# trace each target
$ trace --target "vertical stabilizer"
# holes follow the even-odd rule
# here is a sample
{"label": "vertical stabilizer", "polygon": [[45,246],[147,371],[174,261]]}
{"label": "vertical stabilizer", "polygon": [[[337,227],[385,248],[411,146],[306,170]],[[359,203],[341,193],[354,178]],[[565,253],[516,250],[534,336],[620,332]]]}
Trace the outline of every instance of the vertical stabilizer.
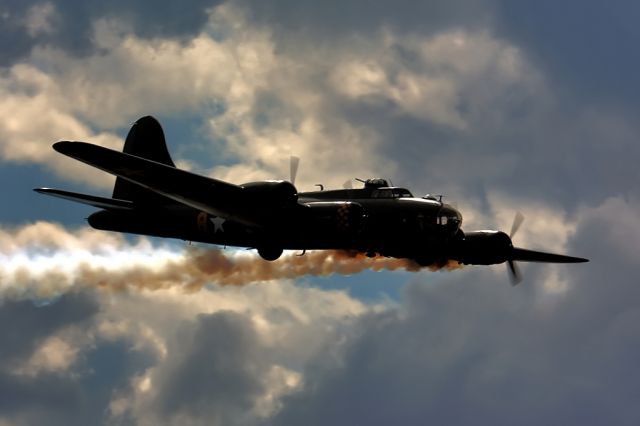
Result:
{"label": "vertical stabilizer", "polygon": [[[123,152],[174,167],[175,165],[171,158],[167,148],[164,133],[158,121],[154,118],[150,116],[145,116],[137,120],[133,125],[128,134],[124,145]],[[134,201],[141,201],[147,203],[165,203],[170,201],[164,197],[154,193],[119,177],[116,180],[113,193],[113,198]]]}

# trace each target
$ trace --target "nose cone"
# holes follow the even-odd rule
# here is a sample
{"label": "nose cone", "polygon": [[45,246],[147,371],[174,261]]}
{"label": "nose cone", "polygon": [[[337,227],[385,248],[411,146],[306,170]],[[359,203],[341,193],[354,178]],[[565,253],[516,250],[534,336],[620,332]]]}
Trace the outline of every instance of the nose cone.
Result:
{"label": "nose cone", "polygon": [[496,248],[501,248],[505,250],[511,249],[513,248],[513,244],[511,238],[505,233],[506,232],[498,231],[494,237],[496,242]]}
{"label": "nose cone", "polygon": [[508,235],[500,231],[482,230],[478,231],[465,232],[463,239],[459,241],[458,252],[458,256],[460,261],[467,264],[481,264],[485,265],[502,263],[510,259],[513,253],[513,246],[511,240]]}

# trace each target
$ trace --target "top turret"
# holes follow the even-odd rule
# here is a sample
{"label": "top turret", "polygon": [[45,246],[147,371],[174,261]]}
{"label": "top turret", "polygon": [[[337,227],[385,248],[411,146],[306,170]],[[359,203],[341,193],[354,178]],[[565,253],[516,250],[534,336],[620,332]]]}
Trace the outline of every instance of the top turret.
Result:
{"label": "top turret", "polygon": [[374,178],[372,179],[367,179],[364,183],[364,187],[367,188],[374,188],[389,187],[387,180],[380,178]]}

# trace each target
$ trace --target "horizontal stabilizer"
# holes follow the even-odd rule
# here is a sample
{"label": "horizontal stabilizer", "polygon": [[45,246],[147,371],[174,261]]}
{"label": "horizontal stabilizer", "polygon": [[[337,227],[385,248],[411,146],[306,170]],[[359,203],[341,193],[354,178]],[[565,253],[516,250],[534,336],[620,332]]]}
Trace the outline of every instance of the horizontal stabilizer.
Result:
{"label": "horizontal stabilizer", "polygon": [[62,141],[52,145],[56,151],[143,187],[180,203],[206,212],[213,215],[237,221],[246,225],[258,225],[247,213],[243,188],[229,183],[199,175],[161,163],[84,142],[76,142]]}
{"label": "horizontal stabilizer", "polygon": [[49,188],[35,188],[34,191],[43,194],[76,202],[93,206],[98,208],[110,210],[130,210],[134,208],[134,203],[128,200],[114,199],[84,194]]}
{"label": "horizontal stabilizer", "polygon": [[548,263],[581,263],[588,262],[588,259],[563,255],[549,253],[530,250],[514,247],[511,253],[510,260],[515,261],[541,262]]}

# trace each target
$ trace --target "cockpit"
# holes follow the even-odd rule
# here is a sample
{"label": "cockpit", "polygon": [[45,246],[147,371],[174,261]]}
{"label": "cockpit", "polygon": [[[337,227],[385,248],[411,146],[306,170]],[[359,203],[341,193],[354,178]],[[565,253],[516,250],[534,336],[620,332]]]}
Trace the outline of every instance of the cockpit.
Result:
{"label": "cockpit", "polygon": [[383,187],[372,190],[371,194],[371,198],[382,199],[407,198],[412,198],[413,196],[410,191],[404,188],[394,187]]}
{"label": "cockpit", "polygon": [[452,232],[456,232],[460,227],[462,223],[462,216],[458,211],[447,205],[446,205],[439,211],[437,219],[437,224],[445,227]]}

